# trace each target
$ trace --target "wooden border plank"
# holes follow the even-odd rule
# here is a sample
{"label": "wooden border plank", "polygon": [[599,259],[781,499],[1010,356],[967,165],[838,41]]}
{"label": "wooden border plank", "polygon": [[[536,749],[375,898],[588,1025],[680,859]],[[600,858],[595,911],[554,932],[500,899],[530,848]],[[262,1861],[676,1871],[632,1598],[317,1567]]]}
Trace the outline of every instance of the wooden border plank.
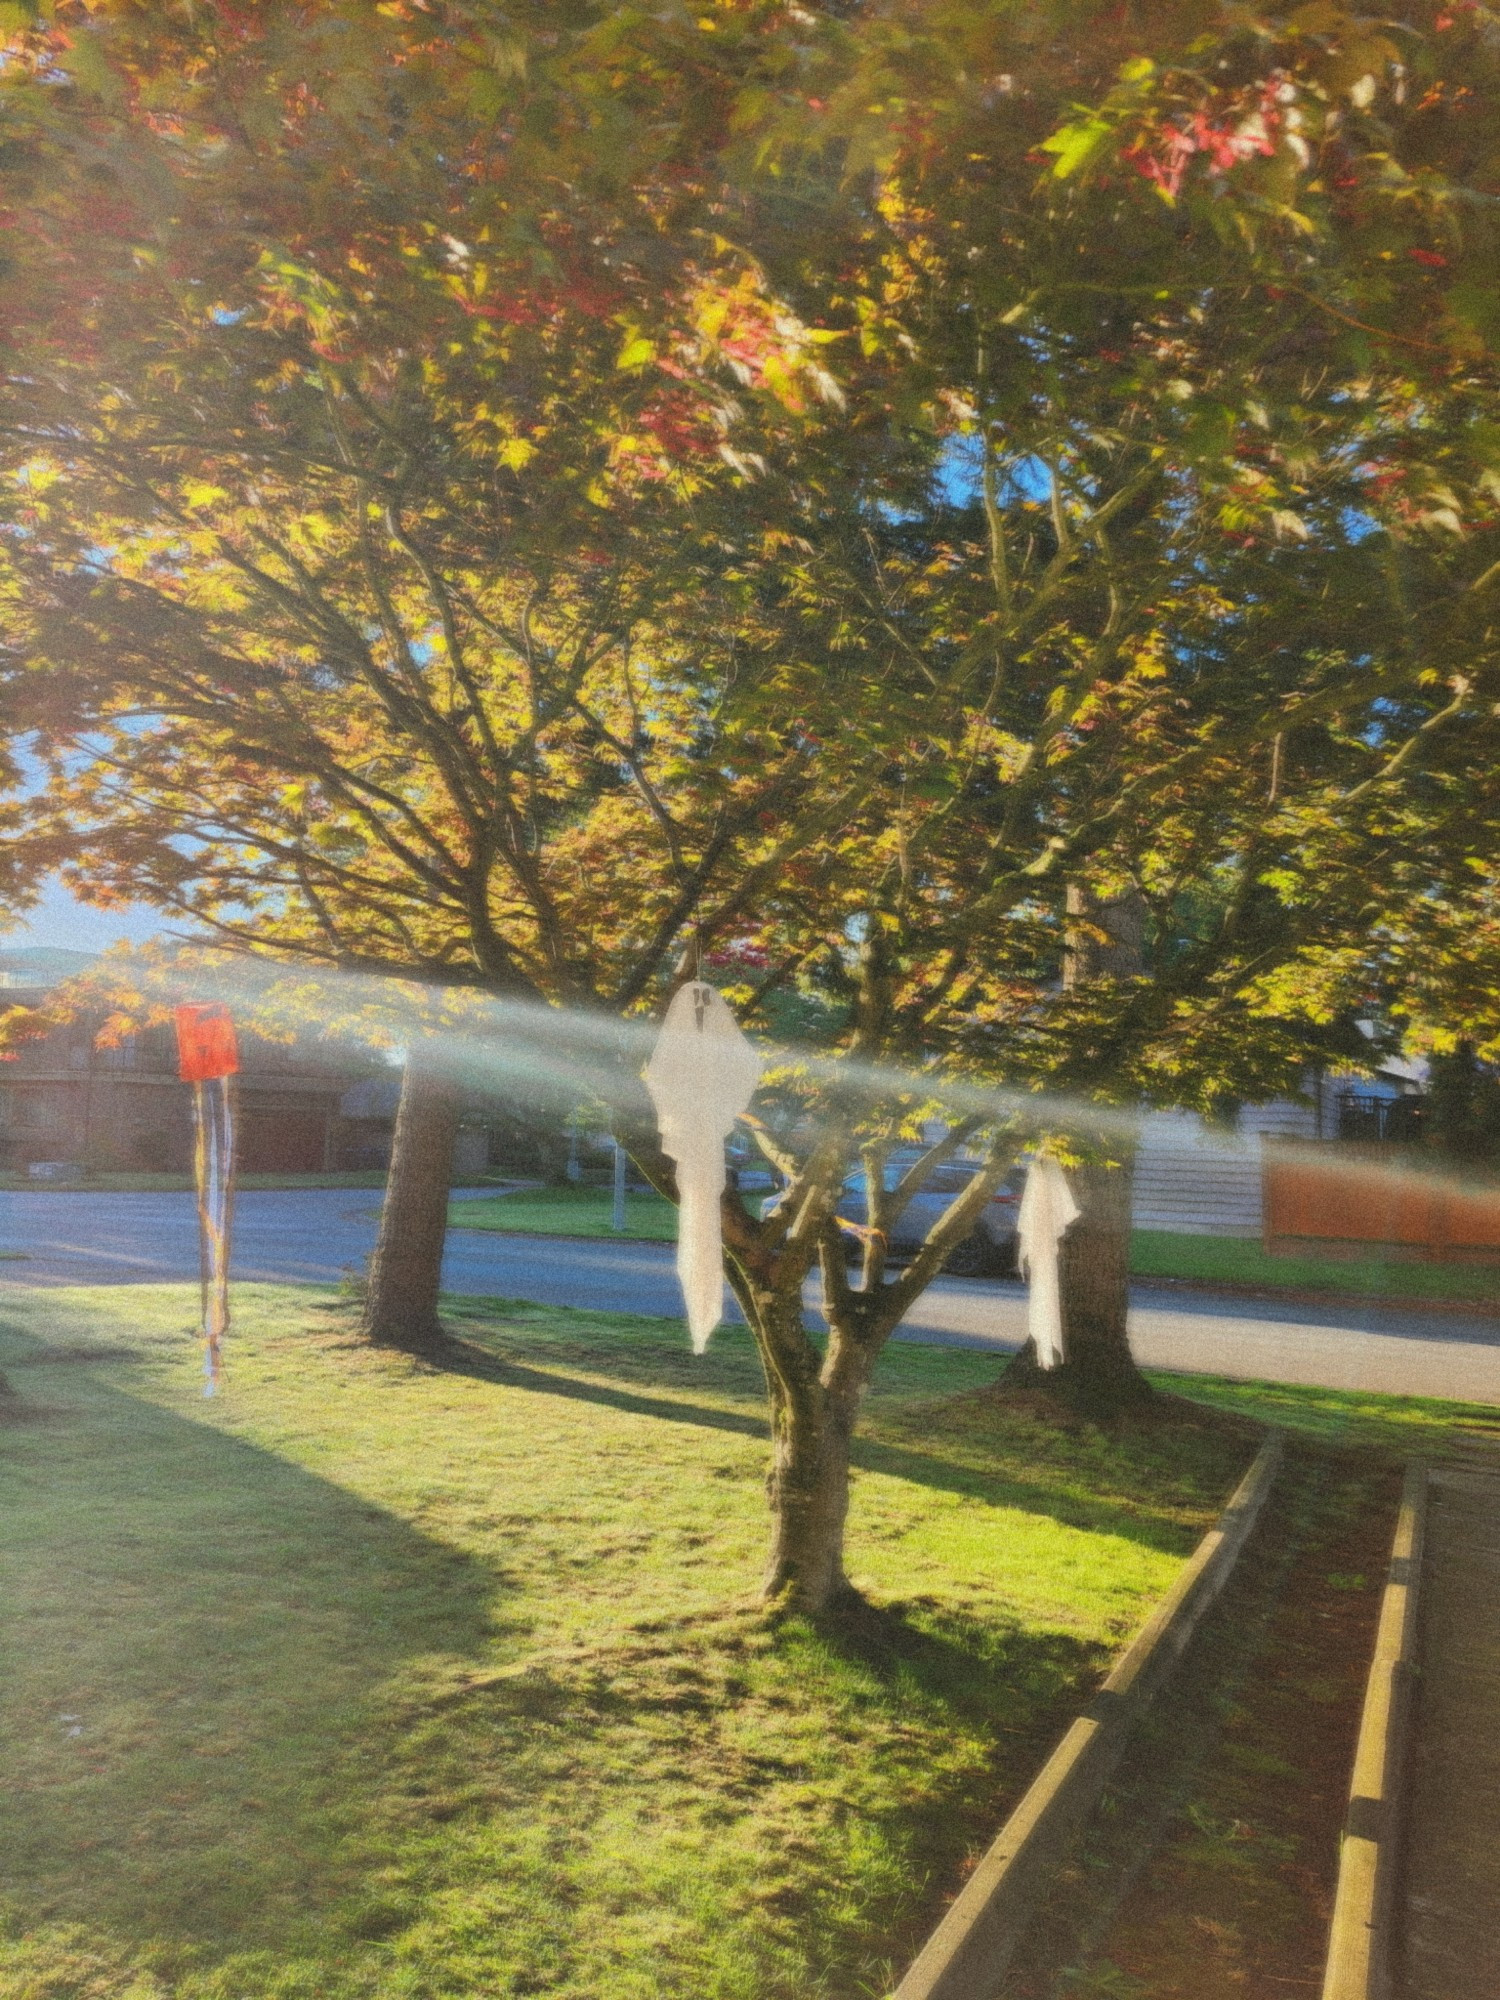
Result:
{"label": "wooden border plank", "polygon": [[1093,1810],[1137,1720],[1183,1653],[1200,1619],[1218,1595],[1258,1517],[1282,1459],[1283,1439],[1275,1432],[1266,1441],[1214,1528],[1205,1536],[1172,1587],[1116,1665],[1092,1703],[1068,1731],[897,1988],[894,2000],[995,2000],[1008,1965],[1052,1873],[1080,1825]]}
{"label": "wooden border plank", "polygon": [[1321,2000],[1389,2000],[1393,1987],[1394,1916],[1412,1691],[1416,1668],[1420,1576],[1428,1496],[1428,1468],[1418,1463],[1408,1469],[1396,1528],[1355,1755]]}

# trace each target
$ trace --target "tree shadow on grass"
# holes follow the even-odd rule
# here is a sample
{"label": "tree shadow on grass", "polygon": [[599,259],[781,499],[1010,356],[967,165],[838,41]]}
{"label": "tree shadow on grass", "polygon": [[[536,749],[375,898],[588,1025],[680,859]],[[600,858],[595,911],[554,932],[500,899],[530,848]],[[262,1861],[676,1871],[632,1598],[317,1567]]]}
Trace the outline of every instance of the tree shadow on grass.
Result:
{"label": "tree shadow on grass", "polygon": [[[690,1375],[678,1356],[642,1340],[614,1352],[600,1343],[547,1342],[546,1357],[587,1372],[589,1379],[508,1356],[467,1333],[424,1360],[433,1367],[511,1388],[596,1405],[656,1420],[762,1439],[770,1437],[762,1415],[649,1392],[651,1386],[670,1389],[704,1379],[740,1394],[759,1386],[737,1356]],[[1020,1474],[1010,1467],[985,1467],[868,1433],[855,1437],[851,1455],[854,1468],[994,1505],[1049,1517],[1060,1525],[1092,1533],[1117,1535],[1169,1555],[1189,1553],[1198,1532],[1152,1510],[1160,1464],[1141,1464],[1140,1496],[1060,1489],[1041,1476]],[[1226,1464],[1225,1493],[1240,1470]],[[620,1387],[597,1379],[602,1373],[623,1379]],[[1247,1464],[1252,1450],[1247,1442],[1243,1455]]]}
{"label": "tree shadow on grass", "polygon": [[[653,1870],[654,1816],[668,1796],[680,1838],[701,1838],[710,1875],[750,1837],[762,1850],[742,1886],[768,1918],[767,1943],[781,1924],[791,1927],[807,1971],[793,1984],[772,1955],[758,1990],[769,2000],[816,1991],[837,2000],[888,1990],[887,1971],[910,1957],[960,1880],[965,1858],[986,1844],[1109,1664],[1106,1643],[916,1599],[878,1607],[858,1601],[818,1624],[786,1620],[770,1636],[774,1675],[747,1663],[741,1637],[760,1622],[751,1614],[664,1625],[596,1656],[523,1662],[454,1686],[438,1703],[443,1719],[443,1763],[411,1766],[438,1790],[459,1769],[493,1825],[509,1819],[528,1737],[561,1745],[591,1779],[571,1801],[570,1841],[550,1864],[562,1915],[521,1990],[547,1991],[569,1966],[567,1914],[576,1896],[587,1906],[596,1828],[605,1846],[641,1814],[642,1872],[633,1898],[618,1871],[608,1893],[639,1901],[669,1925],[674,1893]],[[667,1962],[657,1969],[662,1995],[698,1990]],[[476,1822],[453,1827],[455,1841],[490,1839]]]}
{"label": "tree shadow on grass", "polygon": [[8,1611],[0,1649],[0,1878],[19,1922],[81,1923],[171,1958],[284,1943],[348,1888],[352,1866],[339,1845],[361,1809],[361,1738],[372,1704],[418,1661],[469,1661],[492,1645],[506,1576],[272,1452],[128,1394],[129,1350],[57,1351],[4,1324],[4,1361],[35,1421],[6,1428],[1,1472],[0,1592]]}
{"label": "tree shadow on grass", "polygon": [[982,1619],[927,1598],[875,1605],[852,1593],[815,1629],[818,1642],[871,1677],[895,1709],[950,1715],[956,1727],[989,1737],[992,1747],[986,1766],[962,1782],[912,1793],[885,1815],[884,1836],[893,1850],[909,1856],[908,1883],[920,1893],[892,1895],[881,1926],[891,1956],[883,1963],[891,1985],[916,1952],[961,1882],[965,1862],[988,1846],[1072,1721],[1081,1713],[1111,1665],[1114,1649],[1106,1642],[1055,1630],[1036,1631],[988,1612]]}
{"label": "tree shadow on grass", "polygon": [[[11,1335],[0,1359],[44,1419],[5,1435],[11,1468],[0,1565],[11,1567],[15,1661],[1,1671],[0,1872],[24,1924],[82,1924],[168,1984],[203,1993],[336,1995],[451,1988],[460,1964],[474,1991],[610,1990],[608,1971],[577,1970],[592,1922],[607,1953],[636,1950],[612,1913],[677,1895],[684,1938],[731,1919],[735,1900],[702,1904],[696,1862],[676,1889],[661,1875],[651,1815],[663,1802],[795,1937],[805,1978],[771,1953],[755,1989],[769,1999],[882,1991],[885,1954],[907,1952],[1103,1670],[1104,1642],[927,1599],[853,1610],[828,1626],[774,1633],[750,1607],[637,1626],[564,1654],[495,1657],[492,1605],[508,1578],[281,1457],[127,1393],[136,1356],[100,1344],[71,1354]],[[759,1437],[759,1417],[675,1397],[679,1376],[644,1342],[623,1344],[619,1383],[596,1379],[617,1362],[605,1341],[516,1361],[468,1344],[446,1365],[516,1389]],[[1057,1498],[876,1439],[897,1474],[1058,1515]],[[753,1359],[732,1352],[707,1384],[754,1392]],[[682,1962],[662,1959],[662,1993],[702,1991]],[[403,1973],[378,1956],[397,1933],[414,1938]],[[737,1861],[738,1815],[760,1845]],[[820,1814],[794,1863],[806,1813]]]}

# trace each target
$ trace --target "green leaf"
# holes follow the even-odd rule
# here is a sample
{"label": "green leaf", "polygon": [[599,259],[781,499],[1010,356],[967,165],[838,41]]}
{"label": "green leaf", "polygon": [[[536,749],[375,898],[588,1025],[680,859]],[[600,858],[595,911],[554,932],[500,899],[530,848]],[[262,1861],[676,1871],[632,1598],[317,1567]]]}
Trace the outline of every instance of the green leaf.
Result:
{"label": "green leaf", "polygon": [[1095,115],[1090,116],[1063,127],[1042,142],[1040,150],[1055,155],[1052,173],[1057,178],[1068,177],[1080,170],[1100,149],[1110,136],[1113,129],[1109,122]]}
{"label": "green leaf", "polygon": [[75,33],[66,54],[66,66],[75,83],[81,90],[107,104],[116,105],[123,101],[123,91],[120,79],[106,60],[95,31],[85,28]]}

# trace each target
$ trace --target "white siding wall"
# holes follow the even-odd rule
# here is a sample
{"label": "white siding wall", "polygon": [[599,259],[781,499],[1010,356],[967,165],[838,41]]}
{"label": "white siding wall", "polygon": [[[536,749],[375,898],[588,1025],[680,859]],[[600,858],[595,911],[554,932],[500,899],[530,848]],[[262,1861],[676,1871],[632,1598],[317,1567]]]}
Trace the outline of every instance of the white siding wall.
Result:
{"label": "white siding wall", "polygon": [[1262,1231],[1261,1138],[1285,1134],[1313,1136],[1317,1126],[1313,1106],[1280,1099],[1266,1105],[1244,1107],[1236,1132],[1207,1127],[1195,1113],[1148,1112],[1142,1122],[1134,1185],[1134,1223],[1137,1228],[1249,1238],[1258,1238]]}

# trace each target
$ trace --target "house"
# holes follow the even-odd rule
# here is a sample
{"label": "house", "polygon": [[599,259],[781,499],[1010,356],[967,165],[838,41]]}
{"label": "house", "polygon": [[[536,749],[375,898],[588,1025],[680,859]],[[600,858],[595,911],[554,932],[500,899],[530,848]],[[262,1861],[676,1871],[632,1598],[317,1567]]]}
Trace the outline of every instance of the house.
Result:
{"label": "house", "polygon": [[[351,1084],[340,1096],[334,1146],[340,1167],[345,1170],[383,1170],[389,1162],[402,1079],[399,1071],[388,1066]],[[484,1173],[501,1155],[493,1108],[470,1095],[455,1142],[453,1169],[455,1178]]]}
{"label": "house", "polygon": [[[0,1166],[13,1171],[63,1163],[94,1171],[186,1172],[191,1166],[193,1139],[190,1090],[178,1080],[174,1031],[165,1025],[131,1034],[114,1047],[96,1047],[99,1018],[84,1016],[18,1048],[0,1071]],[[323,1172],[345,1165],[342,1099],[366,1067],[347,1052],[277,1044],[242,1032],[238,1156],[242,1172]],[[42,1004],[48,988],[11,985],[0,997],[14,1007]]]}
{"label": "house", "polygon": [[[100,1014],[65,1024],[18,1048],[0,1067],[0,1169],[15,1171],[68,1167],[94,1172],[189,1172],[193,1143],[191,1092],[178,1078],[174,1030],[167,1023],[132,1034],[113,1047],[96,1047]],[[293,1044],[267,1040],[240,1027],[238,1167],[245,1174],[383,1170],[389,1162],[401,1074],[378,1053],[309,1040]],[[54,986],[92,963],[88,954],[45,949],[0,953],[0,1008],[41,1006]],[[481,1174],[505,1148],[506,1121],[500,1108],[475,1095],[466,1105],[455,1149],[455,1174]]]}
{"label": "house", "polygon": [[1267,1197],[1269,1164],[1295,1147],[1352,1163],[1367,1150],[1420,1137],[1424,1074],[1421,1064],[1390,1060],[1373,1076],[1329,1072],[1309,1076],[1304,1097],[1243,1107],[1233,1129],[1210,1125],[1193,1113],[1166,1111],[1147,1112],[1141,1123],[1134,1182],[1134,1226],[1139,1229],[1260,1239],[1268,1236]]}

